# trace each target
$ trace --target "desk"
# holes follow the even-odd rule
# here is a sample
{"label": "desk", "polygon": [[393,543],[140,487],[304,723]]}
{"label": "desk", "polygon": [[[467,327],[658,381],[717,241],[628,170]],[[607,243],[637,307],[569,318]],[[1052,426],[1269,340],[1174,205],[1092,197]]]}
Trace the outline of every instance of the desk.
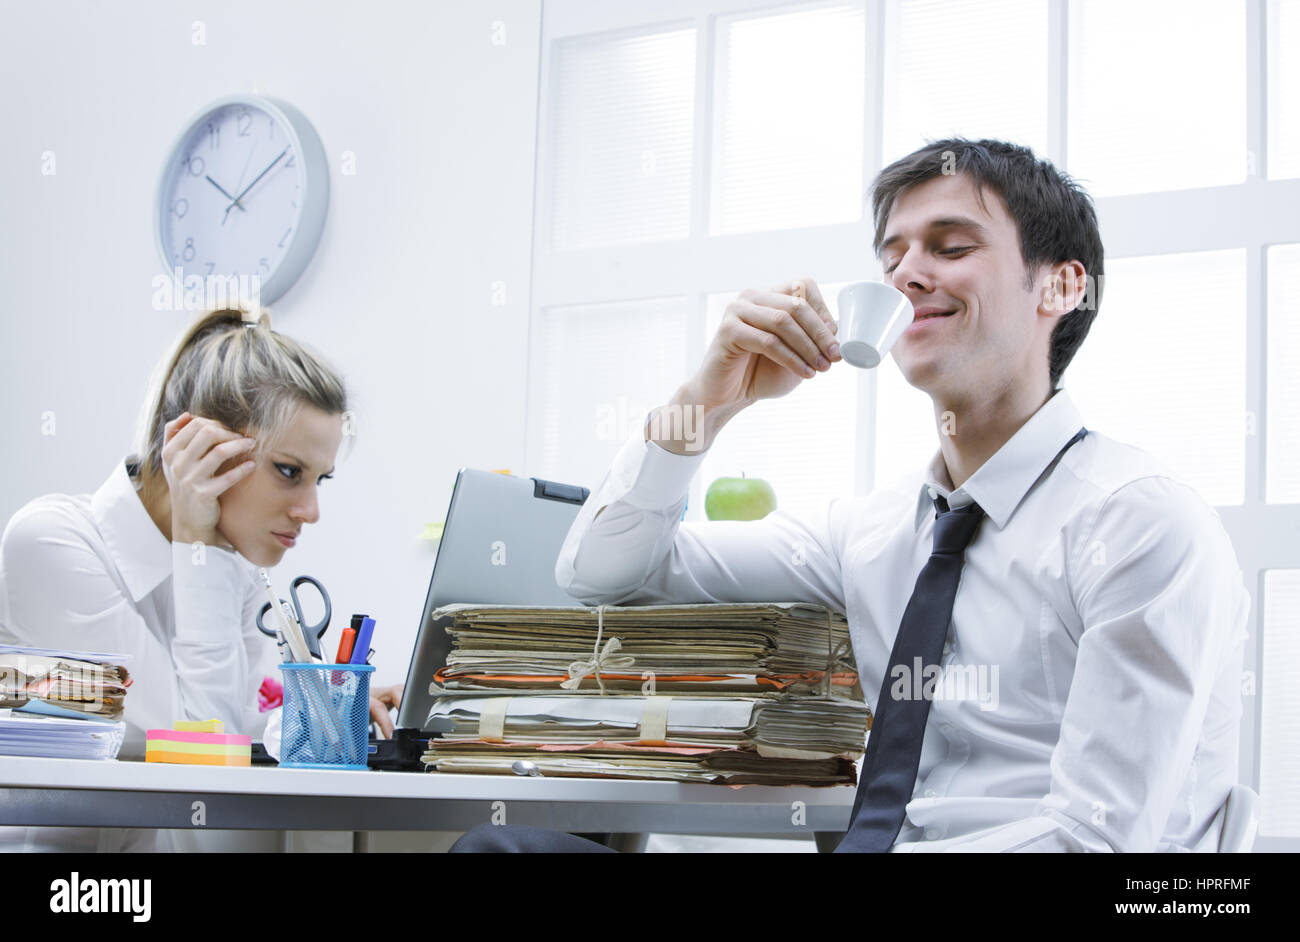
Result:
{"label": "desk", "polygon": [[[821,788],[757,786],[738,787],[661,782],[430,773],[182,766],[142,762],[0,757],[0,825],[190,828],[201,810],[205,827],[215,829],[465,831],[504,811],[505,822],[571,832],[813,836],[813,832],[834,832],[836,839],[847,828],[856,790],[849,786]],[[804,803],[798,818],[795,802]]]}

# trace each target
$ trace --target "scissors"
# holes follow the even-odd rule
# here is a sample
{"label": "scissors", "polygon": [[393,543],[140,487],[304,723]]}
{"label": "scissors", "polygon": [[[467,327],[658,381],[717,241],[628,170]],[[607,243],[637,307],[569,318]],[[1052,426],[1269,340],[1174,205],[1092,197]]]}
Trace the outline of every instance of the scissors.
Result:
{"label": "scissors", "polygon": [[[332,607],[330,597],[320,582],[311,576],[301,575],[292,581],[290,591],[293,608],[312,657],[323,659],[321,651],[320,639],[328,628],[332,617]],[[304,611],[299,598],[298,587],[304,583],[311,583],[319,593],[324,603],[324,616],[322,621],[313,625],[308,625],[305,620]],[[266,624],[267,618],[271,611],[272,605],[268,600],[262,607],[256,619],[257,628],[263,633],[273,638],[277,637],[276,621],[272,619],[271,627]],[[281,599],[281,605],[287,604]]]}

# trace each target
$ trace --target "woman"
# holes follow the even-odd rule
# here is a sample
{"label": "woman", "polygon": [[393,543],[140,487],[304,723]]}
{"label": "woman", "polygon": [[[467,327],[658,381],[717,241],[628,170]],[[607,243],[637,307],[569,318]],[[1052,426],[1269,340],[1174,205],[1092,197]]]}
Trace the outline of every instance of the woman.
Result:
{"label": "woman", "polygon": [[[277,677],[278,648],[254,624],[266,594],[255,580],[256,568],[276,565],[306,525],[319,519],[317,489],[332,473],[348,404],[343,382],[333,369],[299,343],[270,329],[269,316],[224,309],[202,316],[181,339],[150,396],[137,454],[126,457],[94,495],[48,495],[30,502],[13,516],[0,539],[0,643],[129,654],[132,683],[125,700],[123,758],[144,758],[145,732],[184,719],[221,718],[227,730],[260,738],[268,716],[258,709],[258,690],[265,677]],[[153,849],[153,832],[91,829],[2,829],[11,849]],[[373,690],[370,712],[387,735],[392,728],[387,709],[400,699],[400,686]]]}

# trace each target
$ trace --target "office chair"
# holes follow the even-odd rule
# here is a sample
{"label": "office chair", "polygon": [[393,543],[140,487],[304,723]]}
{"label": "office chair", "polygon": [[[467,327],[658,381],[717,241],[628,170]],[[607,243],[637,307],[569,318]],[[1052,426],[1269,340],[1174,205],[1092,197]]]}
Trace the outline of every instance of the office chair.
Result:
{"label": "office chair", "polygon": [[1233,786],[1221,810],[1222,828],[1218,849],[1218,853],[1250,853],[1257,833],[1259,816],[1259,795],[1249,786],[1239,783]]}

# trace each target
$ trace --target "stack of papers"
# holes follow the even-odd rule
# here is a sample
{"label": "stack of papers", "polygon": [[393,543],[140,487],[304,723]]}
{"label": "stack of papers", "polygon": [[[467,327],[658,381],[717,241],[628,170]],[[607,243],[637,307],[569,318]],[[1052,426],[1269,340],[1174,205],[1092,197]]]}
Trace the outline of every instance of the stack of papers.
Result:
{"label": "stack of papers", "polygon": [[[447,618],[453,645],[446,668],[436,674],[428,726],[443,733],[431,740],[423,761],[436,771],[511,774],[514,762],[526,758],[544,775],[654,779],[731,784],[851,785],[855,780],[853,762],[861,755],[871,716],[860,694],[845,618],[820,607],[791,603],[607,607],[603,608],[455,605],[435,611],[434,618]],[[613,638],[618,642],[597,677],[572,667],[592,660],[599,633],[602,652]]]}
{"label": "stack of papers", "polygon": [[[821,607],[797,603],[730,604],[605,607],[602,622],[594,609],[582,607],[550,607],[450,605],[435,611],[432,618],[452,617],[448,630],[454,642],[445,667],[434,676],[435,683],[449,690],[560,689],[571,663],[592,657],[600,620],[605,628],[601,648],[612,635],[622,643],[618,653],[635,659],[632,669],[602,671],[601,682],[607,691],[640,692],[649,671],[654,673],[656,691],[706,694],[713,690],[750,695],[829,694],[828,685],[846,693],[856,688],[857,678],[846,619]],[[595,681],[582,686],[595,689]]]}
{"label": "stack of papers", "polygon": [[620,743],[583,747],[541,746],[529,752],[488,744],[461,747],[444,756],[440,748],[433,757],[438,772],[461,773],[514,774],[514,763],[523,758],[533,763],[542,776],[641,779],[735,785],[754,784],[822,786],[855,783],[853,764],[837,760],[766,759],[741,751],[638,746]]}
{"label": "stack of papers", "polygon": [[0,645],[0,707],[23,708],[33,701],[77,714],[89,714],[106,719],[119,719],[122,714],[126,689],[130,682],[125,666],[128,656]]}
{"label": "stack of papers", "polygon": [[116,758],[126,732],[122,720],[126,689],[132,683],[125,665],[130,656],[0,645],[0,754],[9,755],[107,759]]}
{"label": "stack of papers", "polygon": [[56,758],[115,759],[122,745],[125,733],[125,722],[99,722],[34,715],[0,708],[0,755]]}

